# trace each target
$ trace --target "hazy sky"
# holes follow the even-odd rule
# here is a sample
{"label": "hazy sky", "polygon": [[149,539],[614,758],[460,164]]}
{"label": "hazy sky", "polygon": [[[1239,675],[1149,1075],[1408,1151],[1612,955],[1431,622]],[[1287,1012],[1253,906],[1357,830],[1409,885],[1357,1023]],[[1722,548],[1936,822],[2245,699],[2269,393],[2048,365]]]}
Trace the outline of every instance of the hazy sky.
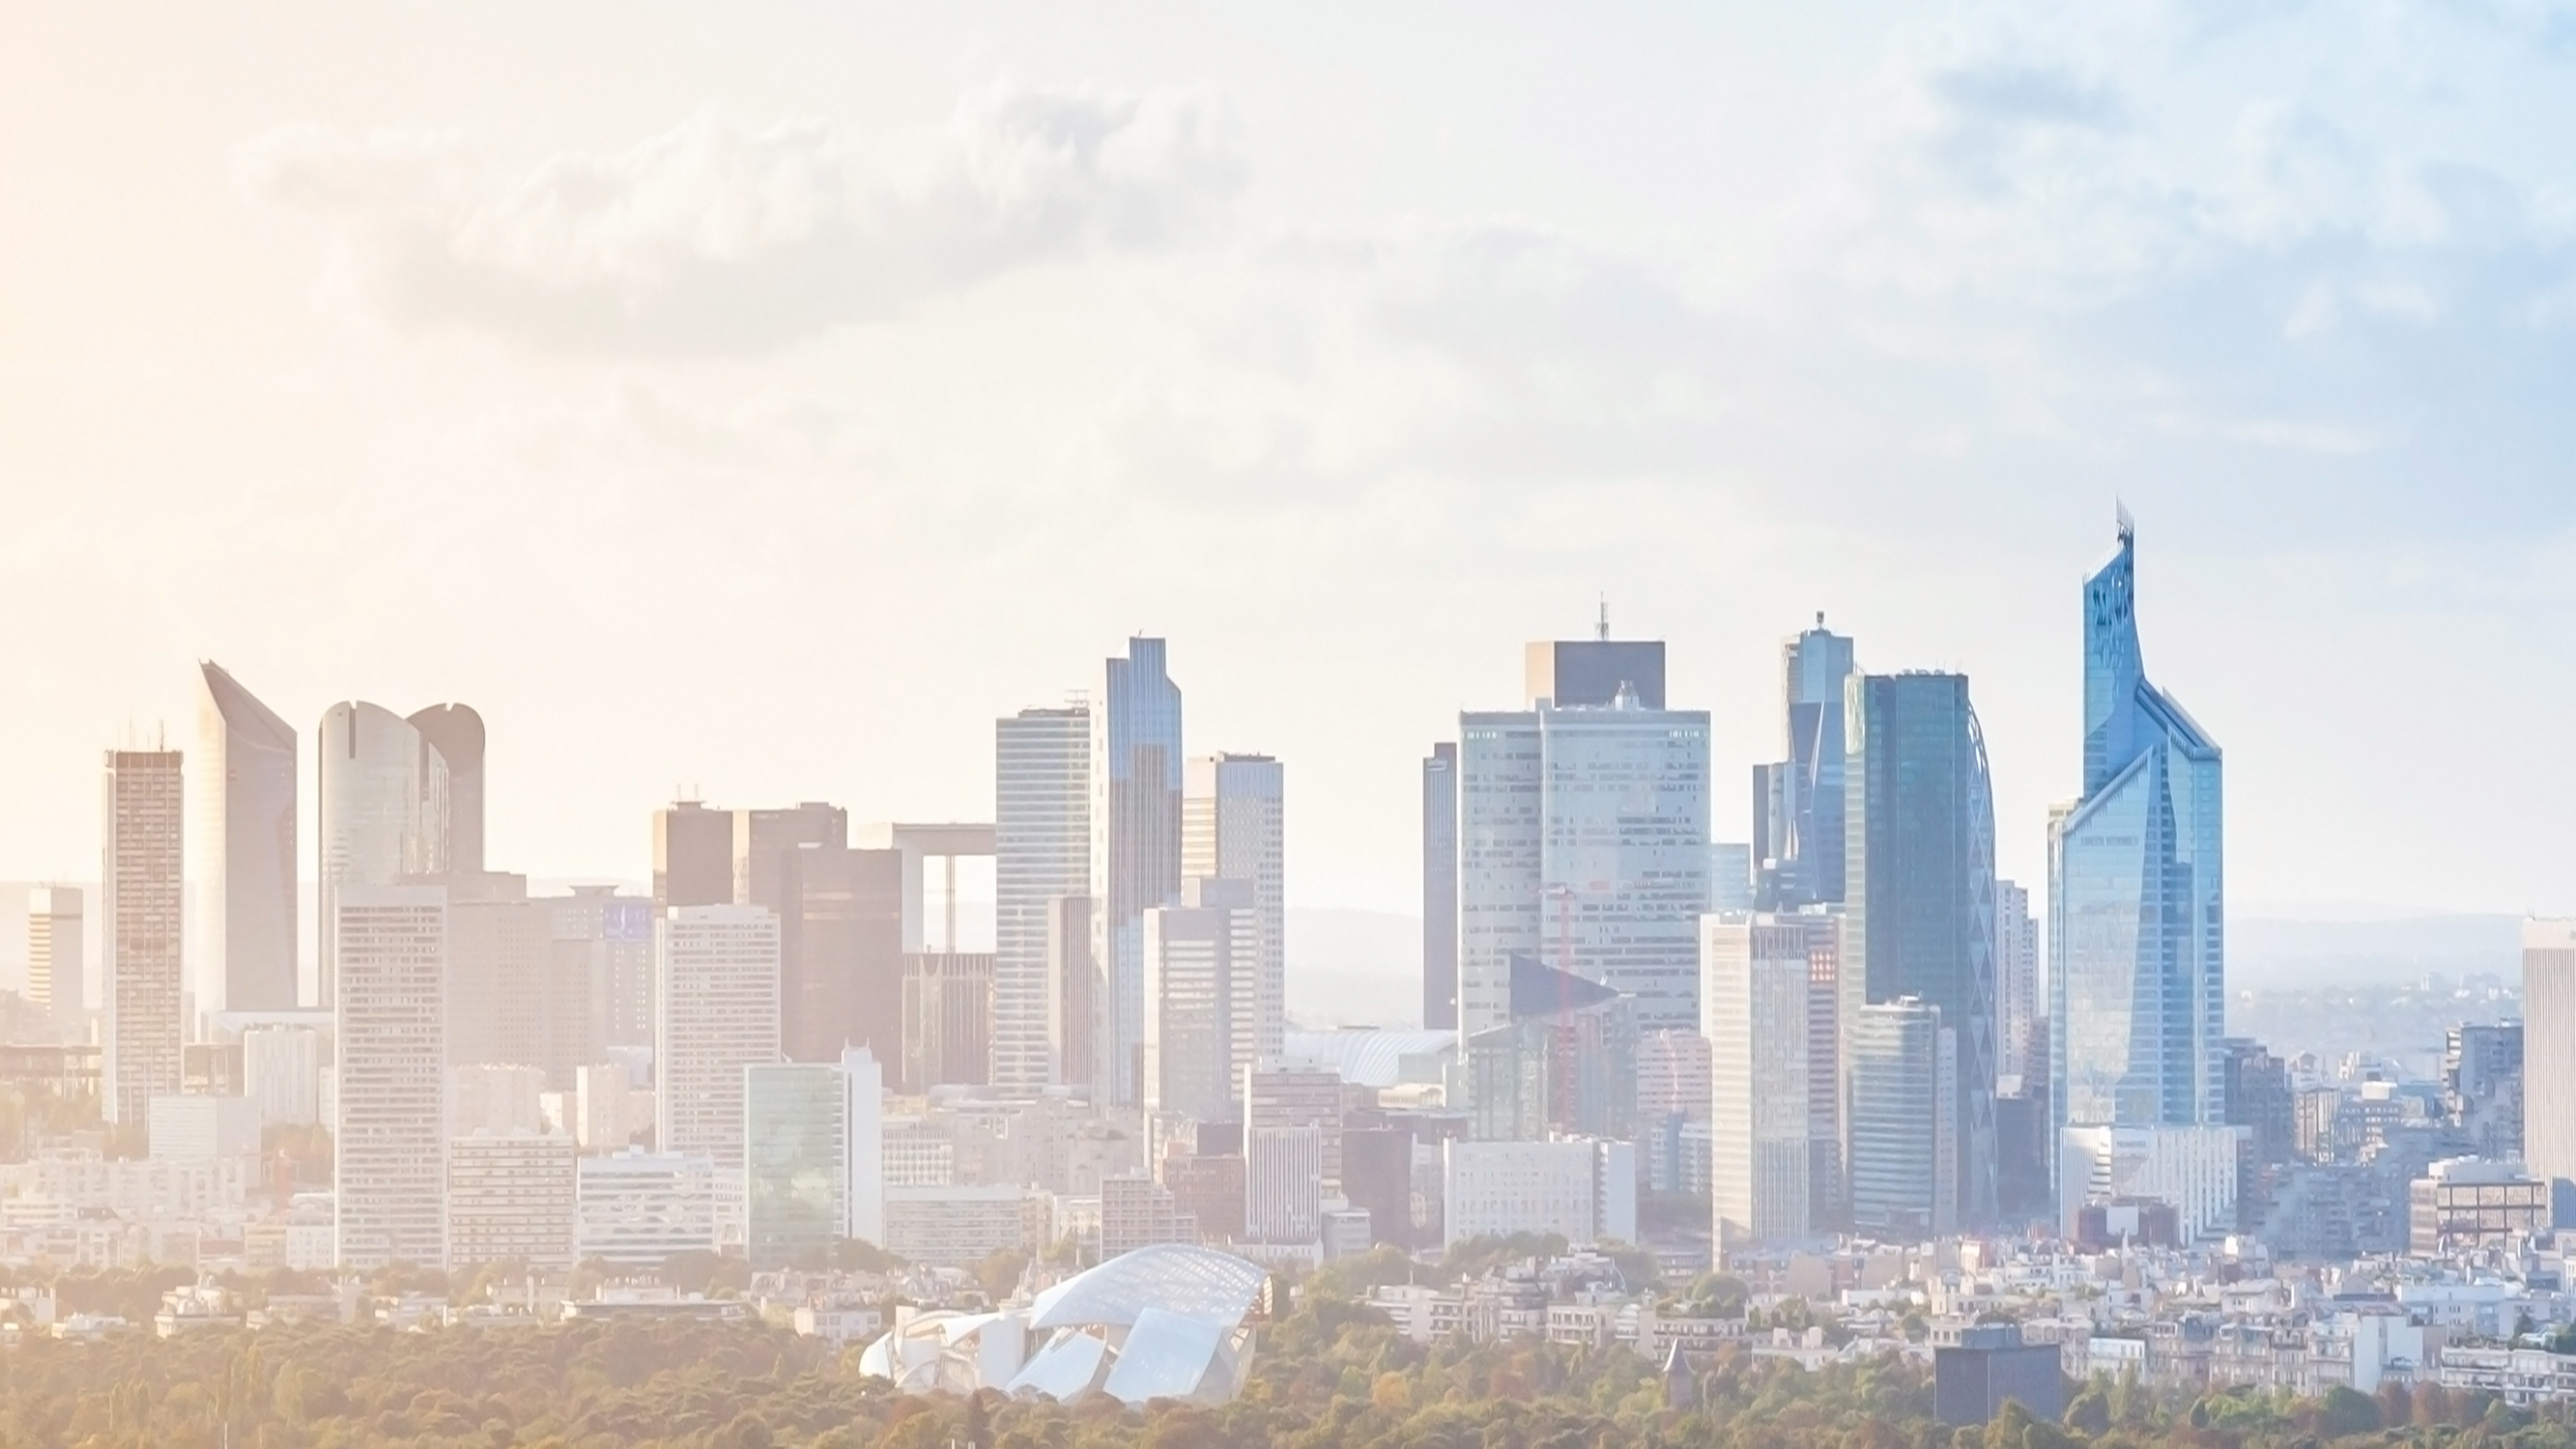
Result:
{"label": "hazy sky", "polygon": [[2078,579],[2109,545],[2115,496],[2137,515],[2147,667],[2227,748],[2230,891],[2240,911],[2278,902],[2576,910],[2575,642],[2576,8],[2559,0],[1944,6],[691,6],[11,4],[0,24],[0,878],[95,872],[98,749],[159,719],[189,734],[192,659],[217,659],[306,733],[332,700],[474,703],[491,726],[491,861],[545,876],[646,873],[648,811],[682,782],[724,805],[832,798],[863,819],[986,816],[993,716],[1056,701],[1132,631],[1167,634],[1195,749],[1268,750],[1288,762],[1294,900],[1405,909],[1416,903],[1416,758],[1462,708],[1515,704],[1521,640],[1584,631],[1605,591],[1617,630],[1671,641],[1673,699],[1715,714],[1720,834],[1741,838],[1745,766],[1776,751],[1777,642],[1821,608],[1873,667],[1968,670],[1994,759],[2005,870],[2040,874],[2046,807],[2078,783]]}

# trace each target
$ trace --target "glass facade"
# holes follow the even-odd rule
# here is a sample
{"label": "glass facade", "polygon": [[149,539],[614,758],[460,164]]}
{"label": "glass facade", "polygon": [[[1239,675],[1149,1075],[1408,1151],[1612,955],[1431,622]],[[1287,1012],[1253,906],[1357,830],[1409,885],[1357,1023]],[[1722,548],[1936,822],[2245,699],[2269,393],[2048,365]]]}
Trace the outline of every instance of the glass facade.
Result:
{"label": "glass facade", "polygon": [[1955,1098],[1943,1105],[1958,1125],[1957,1178],[1947,1189],[1964,1223],[1990,1221],[1997,1203],[1994,1098],[1996,1063],[1993,820],[1989,771],[1966,676],[1941,673],[1851,676],[1847,690],[1845,942],[1840,974],[1845,1030],[1850,1033],[1862,1007],[1912,998],[1939,1010],[1944,1028],[1956,1034]]}
{"label": "glass facade", "polygon": [[1167,672],[1166,642],[1160,638],[1131,637],[1127,657],[1107,659],[1090,718],[1089,896],[1097,903],[1092,920],[1093,954],[1106,974],[1111,1047],[1107,1083],[1095,1082],[1095,1097],[1126,1104],[1138,1100],[1138,1060],[1144,1028],[1144,911],[1177,903],[1181,886],[1184,777],[1182,693]]}
{"label": "glass facade", "polygon": [[780,1269],[824,1261],[847,1222],[849,1126],[848,1080],[838,1062],[761,1065],[745,1069],[746,1250],[753,1269]]}
{"label": "glass facade", "polygon": [[2225,1119],[2224,1089],[2217,1072],[2224,1021],[2221,751],[2195,721],[2144,677],[2134,611],[2134,535],[2124,514],[2115,553],[2085,582],[2085,790],[2051,827],[2050,896],[2052,1094],[2058,1125],[2218,1125]]}

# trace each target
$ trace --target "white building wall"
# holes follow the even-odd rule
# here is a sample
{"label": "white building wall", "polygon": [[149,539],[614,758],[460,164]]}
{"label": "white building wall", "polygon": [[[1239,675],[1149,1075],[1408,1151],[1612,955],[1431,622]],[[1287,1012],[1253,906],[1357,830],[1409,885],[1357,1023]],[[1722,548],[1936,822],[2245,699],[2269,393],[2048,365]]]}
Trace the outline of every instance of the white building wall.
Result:
{"label": "white building wall", "polygon": [[1444,1144],[1445,1243],[1452,1246],[1467,1239],[1523,1233],[1557,1233],[1578,1247],[1614,1237],[1635,1241],[1634,1144],[1570,1140],[1553,1142],[1448,1142]]}
{"label": "white building wall", "polygon": [[763,906],[726,905],[668,908],[657,932],[658,984],[656,998],[657,1147],[662,1151],[705,1156],[738,1181],[743,1161],[743,1068],[780,1061],[780,951],[778,918]]}
{"label": "white building wall", "polygon": [[991,1072],[994,1085],[1005,1090],[1028,1093],[1069,1079],[1050,1021],[1058,1005],[1048,964],[1050,900],[1087,895],[1090,887],[1089,767],[1090,723],[1087,707],[1031,710],[996,721],[997,812],[995,830],[996,924]]}
{"label": "white building wall", "polygon": [[255,1102],[262,1124],[311,1124],[324,1119],[322,1097],[321,1032],[308,1027],[252,1026],[242,1032],[245,1094]]}
{"label": "white building wall", "polygon": [[581,1157],[576,1164],[576,1243],[579,1259],[600,1258],[615,1264],[657,1264],[676,1253],[713,1250],[716,1246],[714,1163],[702,1156],[646,1152],[631,1148],[613,1155]]}
{"label": "white building wall", "polygon": [[846,1235],[883,1247],[886,1235],[885,1204],[886,1183],[883,1156],[884,1087],[882,1066],[865,1047],[846,1049],[840,1061],[850,1099],[847,1114],[849,1141],[847,1161],[849,1177]]}
{"label": "white building wall", "polygon": [[446,894],[435,886],[349,886],[337,894],[336,957],[338,964],[335,1149],[338,1262],[365,1270],[397,1261],[424,1264],[445,1262],[446,1071],[444,1021]]}
{"label": "white building wall", "polygon": [[2576,1038],[2576,919],[2529,919],[2523,923],[2523,1012],[2525,1021],[2524,1158],[2533,1176],[2544,1181],[2576,1183],[2576,1054],[2562,1045]]}

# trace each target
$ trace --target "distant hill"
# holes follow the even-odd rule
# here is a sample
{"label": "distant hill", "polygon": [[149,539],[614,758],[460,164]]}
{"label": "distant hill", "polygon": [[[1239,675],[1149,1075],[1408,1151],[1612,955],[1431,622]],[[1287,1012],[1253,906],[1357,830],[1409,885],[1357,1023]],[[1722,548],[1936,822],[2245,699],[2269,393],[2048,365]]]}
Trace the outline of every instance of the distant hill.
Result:
{"label": "distant hill", "polygon": [[2519,981],[2521,918],[2511,914],[2414,914],[2374,920],[2307,920],[2257,916],[2230,920],[2227,939],[2229,985],[2233,988],[2289,988],[2331,984],[2409,982],[2434,973],[2456,980],[2481,973]]}

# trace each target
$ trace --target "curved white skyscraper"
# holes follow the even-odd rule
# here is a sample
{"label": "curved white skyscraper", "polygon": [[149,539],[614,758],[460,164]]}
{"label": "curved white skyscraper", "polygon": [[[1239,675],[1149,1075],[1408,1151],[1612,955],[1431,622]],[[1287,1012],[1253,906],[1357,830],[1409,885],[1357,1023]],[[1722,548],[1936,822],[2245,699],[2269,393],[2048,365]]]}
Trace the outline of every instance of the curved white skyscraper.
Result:
{"label": "curved white skyscraper", "polygon": [[404,876],[440,873],[450,870],[450,772],[446,760],[415,725],[378,705],[345,701],[326,710],[319,733],[319,852],[318,931],[320,1005],[331,1006],[336,998],[336,922],[340,893],[347,888],[397,885]]}
{"label": "curved white skyscraper", "polygon": [[216,663],[201,663],[197,755],[191,779],[196,795],[186,819],[191,839],[185,853],[197,877],[197,927],[192,950],[197,1008],[202,1012],[291,1010],[298,1005],[297,936],[297,733]]}

